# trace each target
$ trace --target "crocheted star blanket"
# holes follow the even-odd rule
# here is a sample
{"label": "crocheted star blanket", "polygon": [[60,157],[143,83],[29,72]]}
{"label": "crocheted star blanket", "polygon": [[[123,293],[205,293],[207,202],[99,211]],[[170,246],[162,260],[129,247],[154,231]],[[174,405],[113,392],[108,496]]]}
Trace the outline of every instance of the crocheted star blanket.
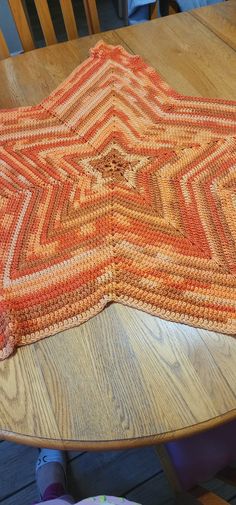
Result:
{"label": "crocheted star blanket", "polygon": [[236,102],[183,96],[169,87],[163,79],[138,56],[132,56],[121,47],[108,46],[101,41],[91,50],[90,55],[53,93],[38,105],[0,111],[0,358],[4,359],[11,354],[16,346],[27,344],[84,322],[99,312],[111,301],[120,302],[169,320],[231,334],[236,332]]}

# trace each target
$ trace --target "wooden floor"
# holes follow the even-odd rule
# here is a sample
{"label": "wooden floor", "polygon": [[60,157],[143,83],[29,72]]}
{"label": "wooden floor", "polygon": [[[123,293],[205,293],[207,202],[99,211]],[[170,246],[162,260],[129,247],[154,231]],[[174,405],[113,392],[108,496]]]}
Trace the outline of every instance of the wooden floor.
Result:
{"label": "wooden floor", "polygon": [[[157,454],[153,448],[140,449],[116,452],[84,453],[69,452],[68,479],[70,491],[76,499],[80,500],[89,496],[103,494],[122,496],[144,505],[173,505],[174,501],[169,487],[161,467]],[[35,463],[38,453],[37,449],[10,443],[5,441],[0,443],[0,503],[4,505],[29,505],[38,498],[34,474]],[[215,490],[232,504],[236,505],[236,489],[227,485],[223,485],[218,481],[214,480],[206,484],[208,488]]]}

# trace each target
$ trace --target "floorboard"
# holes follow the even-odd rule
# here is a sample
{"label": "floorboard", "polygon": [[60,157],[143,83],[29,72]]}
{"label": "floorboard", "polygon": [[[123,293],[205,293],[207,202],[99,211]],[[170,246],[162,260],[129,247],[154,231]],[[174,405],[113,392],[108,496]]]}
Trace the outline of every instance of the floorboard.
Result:
{"label": "floorboard", "polygon": [[[68,481],[70,490],[74,495],[76,499],[82,499],[92,495],[105,494],[124,496],[130,500],[143,505],[175,505],[169,485],[161,468],[157,454],[153,448],[145,448],[143,449],[93,453],[72,451],[68,453]],[[37,449],[19,445],[4,441],[1,445],[0,452],[0,505],[30,505],[39,498],[34,478],[35,464],[37,456]],[[236,489],[231,486],[223,484],[220,480],[213,479],[205,485],[224,498],[232,505],[236,505]]]}
{"label": "floorboard", "polygon": [[0,493],[0,502],[10,494],[16,493],[20,488],[34,482],[34,469],[36,458],[38,453],[37,449],[21,445],[13,444],[9,442],[3,442],[0,447],[0,474],[1,478]]}
{"label": "floorboard", "polygon": [[0,501],[1,505],[33,505],[31,504],[38,500],[38,495],[37,491],[36,486],[35,484],[32,484],[28,486],[27,487],[20,490],[16,493],[8,496],[8,498],[7,498],[2,501]]}
{"label": "floorboard", "polygon": [[[70,492],[72,492],[76,499],[82,499],[92,495],[105,494],[111,494],[123,496],[138,486],[150,479],[159,472],[163,475],[156,452],[151,448],[124,451],[89,453],[78,453],[72,451],[68,453],[68,481]],[[37,449],[10,443],[11,442],[3,442],[1,446],[0,457],[0,475],[2,475],[0,501],[1,505],[31,505],[33,501],[38,500],[38,495],[34,479],[35,465],[37,454]]]}
{"label": "floorboard", "polygon": [[223,498],[230,502],[230,500],[234,498],[236,494],[236,488],[217,479],[213,479],[205,485],[206,488],[214,492]]}
{"label": "floorboard", "polygon": [[87,453],[82,457],[72,461],[69,470],[69,481],[71,484],[71,490],[76,499],[85,498],[89,496],[102,494],[122,496],[126,494],[137,485],[161,471],[160,463],[157,455],[153,448],[139,449],[126,451]]}
{"label": "floorboard", "polygon": [[143,505],[174,505],[174,499],[170,487],[164,474],[162,472],[157,475],[149,479],[143,483],[137,486],[131,491],[125,495],[126,498],[132,501],[139,503]]}

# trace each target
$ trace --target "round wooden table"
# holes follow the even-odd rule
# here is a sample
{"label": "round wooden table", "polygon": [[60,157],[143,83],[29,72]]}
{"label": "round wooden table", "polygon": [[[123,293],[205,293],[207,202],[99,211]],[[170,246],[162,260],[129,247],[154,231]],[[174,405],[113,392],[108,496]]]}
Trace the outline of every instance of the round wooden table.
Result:
{"label": "round wooden table", "polygon": [[[197,432],[236,417],[236,338],[162,320],[140,311],[112,303],[100,314],[81,326],[17,350],[16,354],[0,364],[0,437],[32,445],[75,449],[97,449],[120,448],[157,443]],[[126,49],[142,55],[177,90],[187,94],[236,99],[236,54],[234,50],[236,37],[236,3],[231,1],[213,7],[149,22],[145,24],[103,34],[102,38],[109,44],[123,44]],[[82,39],[38,50],[0,62],[1,87],[0,92],[0,106],[4,108],[37,103],[63,80],[88,55],[88,51],[102,36],[98,35]]]}
{"label": "round wooden table", "polygon": [[161,320],[140,311],[113,303],[100,314],[83,325],[26,347],[18,349],[13,357],[0,364],[1,403],[0,412],[1,434],[5,438],[33,445],[64,447],[74,449],[94,449],[117,448],[156,443],[192,433],[235,417],[236,351],[236,340],[233,338]]}

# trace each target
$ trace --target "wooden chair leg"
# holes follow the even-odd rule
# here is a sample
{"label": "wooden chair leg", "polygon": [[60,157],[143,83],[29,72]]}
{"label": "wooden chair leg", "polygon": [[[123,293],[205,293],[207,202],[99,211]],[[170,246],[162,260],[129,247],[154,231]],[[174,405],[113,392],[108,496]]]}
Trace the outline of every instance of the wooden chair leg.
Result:
{"label": "wooden chair leg", "polygon": [[176,495],[181,494],[183,495],[182,489],[177,477],[166,447],[162,444],[159,445],[155,447],[155,448],[157,452],[168,481],[172,489]]}

